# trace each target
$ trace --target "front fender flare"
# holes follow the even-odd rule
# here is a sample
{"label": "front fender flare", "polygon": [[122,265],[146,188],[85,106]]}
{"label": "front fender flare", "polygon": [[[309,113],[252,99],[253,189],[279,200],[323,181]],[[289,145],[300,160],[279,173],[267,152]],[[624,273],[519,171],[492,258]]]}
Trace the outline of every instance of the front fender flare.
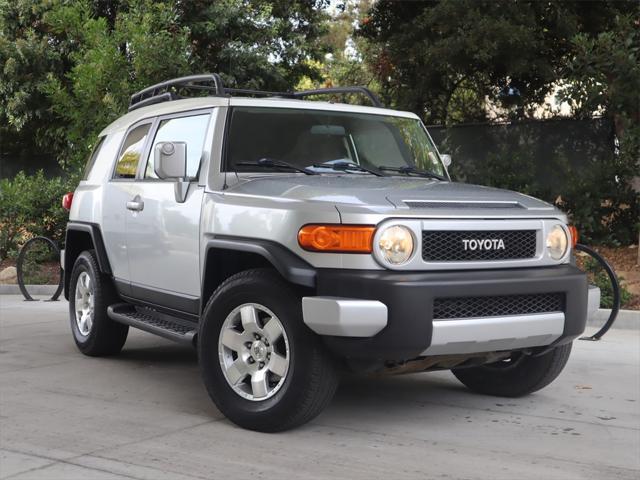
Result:
{"label": "front fender flare", "polygon": [[217,236],[207,241],[205,249],[205,262],[212,250],[229,250],[253,253],[261,256],[267,260],[286,280],[294,284],[314,288],[316,284],[316,270],[311,265],[282,245],[271,241],[259,239],[225,236]]}

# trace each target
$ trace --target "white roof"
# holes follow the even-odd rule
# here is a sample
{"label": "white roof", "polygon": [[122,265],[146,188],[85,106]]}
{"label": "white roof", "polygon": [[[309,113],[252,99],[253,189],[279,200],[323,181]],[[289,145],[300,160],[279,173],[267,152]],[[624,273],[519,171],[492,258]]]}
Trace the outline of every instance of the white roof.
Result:
{"label": "white roof", "polygon": [[146,118],[186,111],[223,106],[249,106],[256,107],[289,108],[329,111],[360,113],[395,116],[418,119],[418,116],[410,112],[381,108],[338,103],[277,98],[224,97],[211,96],[162,102],[134,110],[117,119],[105,128],[99,135],[102,136],[126,129],[131,125]]}

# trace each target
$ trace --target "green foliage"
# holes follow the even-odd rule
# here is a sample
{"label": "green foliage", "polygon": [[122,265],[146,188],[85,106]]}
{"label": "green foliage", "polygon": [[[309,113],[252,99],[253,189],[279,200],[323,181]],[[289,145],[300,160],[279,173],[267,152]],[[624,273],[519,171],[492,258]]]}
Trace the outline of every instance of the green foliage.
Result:
{"label": "green foliage", "polygon": [[317,80],[318,72],[311,61],[320,59],[326,50],[319,38],[323,35],[326,0],[222,0],[214,2],[197,0],[187,2],[176,0],[124,0],[117,2],[86,0],[52,1],[0,0],[0,65],[4,66],[0,86],[0,134],[15,159],[23,149],[41,148],[71,171],[77,171],[84,162],[88,147],[102,128],[126,112],[129,96],[135,91],[168,78],[187,74],[221,71],[227,83],[267,89],[290,89],[304,76]]}
{"label": "green foliage", "polygon": [[[589,277],[590,283],[600,288],[601,294],[600,307],[610,309],[613,307],[613,287],[607,274],[598,263],[598,262],[591,258],[588,258],[584,264],[584,269],[587,273]],[[632,294],[628,291],[624,285],[620,284],[620,304],[622,309],[632,298]],[[621,276],[618,280],[624,280]]]}
{"label": "green foliage", "polygon": [[561,99],[572,102],[577,116],[589,116],[595,111],[605,109],[615,115],[617,133],[624,137],[624,130],[633,124],[637,125],[640,120],[640,103],[638,95],[640,88],[640,28],[638,24],[638,16],[640,9],[636,4],[635,15],[616,15],[613,19],[612,30],[603,31],[592,37],[582,32],[575,35],[571,40],[572,52],[564,70],[566,82],[560,92]]}
{"label": "green foliage", "polygon": [[51,246],[43,241],[36,241],[28,246],[24,254],[22,265],[22,270],[24,283],[28,285],[49,284],[57,283],[57,278],[55,278],[58,273],[58,256]]}
{"label": "green foliage", "polygon": [[[360,32],[369,42],[376,54],[366,58],[382,84],[383,93],[390,104],[419,113],[428,124],[445,124],[489,120],[487,102],[507,111],[507,119],[528,117],[542,103],[553,86],[567,77],[567,63],[581,48],[588,53],[588,40],[595,35],[607,33],[600,43],[619,37],[617,17],[621,15],[638,16],[638,3],[630,1],[601,1],[597,2],[553,1],[434,0],[418,2],[400,2],[381,0],[373,5],[368,15],[361,23]],[[576,61],[575,68],[583,72],[587,65]],[[623,70],[629,61],[619,65]],[[598,73],[607,72],[598,66]]]}
{"label": "green foliage", "polygon": [[68,191],[74,189],[75,182],[71,179],[64,180],[60,178],[47,179],[41,170],[36,175],[28,176],[21,172],[13,179],[0,179],[0,260],[9,256],[16,257],[18,248],[27,240],[35,236],[47,236],[60,244],[64,239],[64,235],[68,214],[61,206],[61,197]]}

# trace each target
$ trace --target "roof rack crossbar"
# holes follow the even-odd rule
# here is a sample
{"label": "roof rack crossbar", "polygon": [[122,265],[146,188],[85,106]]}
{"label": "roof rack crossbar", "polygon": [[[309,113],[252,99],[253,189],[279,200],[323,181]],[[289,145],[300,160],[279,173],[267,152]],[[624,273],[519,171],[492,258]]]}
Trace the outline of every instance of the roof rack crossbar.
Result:
{"label": "roof rack crossbar", "polygon": [[294,98],[294,93],[290,92],[286,92],[268,91],[247,89],[233,88],[225,88],[225,92],[231,94],[242,94],[259,96],[274,97]]}
{"label": "roof rack crossbar", "polygon": [[362,94],[369,98],[374,107],[382,107],[382,103],[376,95],[372,91],[365,87],[357,86],[353,87],[335,87],[316,89],[295,92],[291,95],[295,98],[303,98],[308,96],[332,94],[338,94],[351,93]]}
{"label": "roof rack crossbar", "polygon": [[178,99],[176,95],[171,92],[164,92],[164,93],[146,98],[138,101],[127,109],[130,111],[147,106],[155,104]]}
{"label": "roof rack crossbar", "polygon": [[301,99],[310,96],[340,94],[360,94],[366,96],[376,108],[383,106],[379,98],[369,89],[361,86],[347,87],[335,87],[315,89],[293,92],[280,92],[233,88],[225,88],[221,76],[215,73],[194,75],[176,78],[153,85],[133,94],[130,100],[129,111],[146,106],[187,97],[178,96],[177,89],[206,91],[215,96],[226,96],[234,94],[241,94],[254,96],[287,98],[292,99]]}
{"label": "roof rack crossbar", "polygon": [[[213,74],[192,75],[173,79],[153,85],[133,94],[130,100],[129,111],[148,105],[170,100],[178,98],[174,96],[167,97],[166,93],[171,94],[170,89],[180,87],[190,89],[211,91],[215,95],[221,96],[225,94],[224,86],[221,78],[218,74],[212,73]],[[206,82],[214,85],[197,85],[197,83],[204,83]],[[155,102],[146,102],[152,99],[157,99]]]}

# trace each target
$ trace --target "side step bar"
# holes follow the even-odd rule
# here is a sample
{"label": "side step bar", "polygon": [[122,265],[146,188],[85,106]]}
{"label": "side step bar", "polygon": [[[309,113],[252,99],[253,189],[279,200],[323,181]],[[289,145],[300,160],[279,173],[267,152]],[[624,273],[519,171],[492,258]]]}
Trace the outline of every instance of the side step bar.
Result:
{"label": "side step bar", "polygon": [[107,311],[109,318],[115,321],[180,343],[193,345],[197,329],[196,325],[191,322],[154,311],[154,310],[138,307],[126,303],[122,303],[109,306]]}

